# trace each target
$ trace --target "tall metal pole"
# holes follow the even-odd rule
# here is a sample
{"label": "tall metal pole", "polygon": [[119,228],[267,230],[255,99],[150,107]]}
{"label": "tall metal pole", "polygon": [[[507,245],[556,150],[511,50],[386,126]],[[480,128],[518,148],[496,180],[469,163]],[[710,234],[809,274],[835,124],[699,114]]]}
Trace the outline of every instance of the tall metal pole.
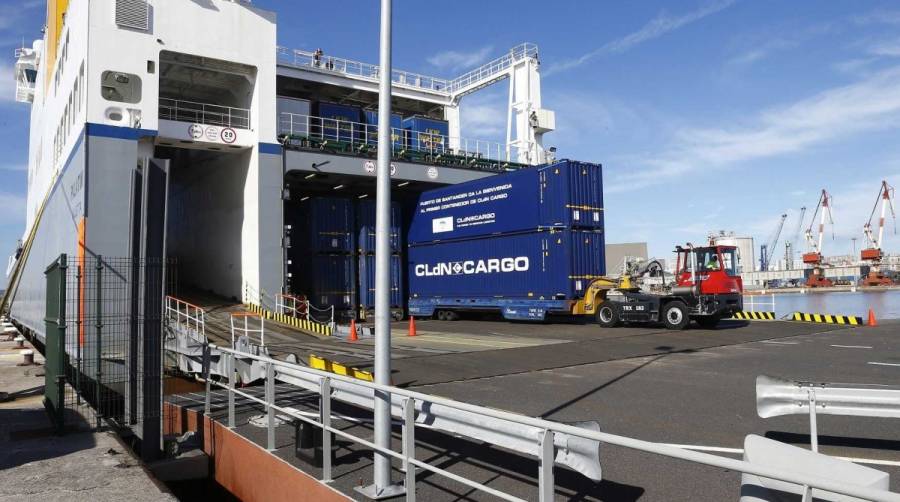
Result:
{"label": "tall metal pole", "polygon": [[[392,0],[381,0],[379,78],[378,137],[376,183],[375,332],[375,382],[382,385],[390,385],[391,375],[391,345],[389,296],[390,288],[390,244],[389,240],[391,220],[390,166],[391,158],[391,85],[392,81],[391,42]],[[405,492],[401,485],[391,485],[391,457],[376,451],[374,455],[374,469],[373,484],[357,490],[368,498],[379,499],[397,496]],[[382,449],[391,448],[391,397],[389,393],[376,390],[374,413],[374,443]]]}

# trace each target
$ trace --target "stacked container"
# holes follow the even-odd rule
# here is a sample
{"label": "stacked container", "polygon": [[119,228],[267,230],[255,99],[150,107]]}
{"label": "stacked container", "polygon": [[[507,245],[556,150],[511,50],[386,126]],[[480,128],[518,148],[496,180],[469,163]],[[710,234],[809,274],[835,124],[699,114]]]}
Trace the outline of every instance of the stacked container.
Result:
{"label": "stacked container", "polygon": [[548,312],[569,312],[573,302],[582,298],[590,282],[605,274],[603,201],[601,165],[563,160],[556,163],[437,189],[422,193],[414,210],[408,236],[409,314],[430,315],[434,310],[498,309],[510,318],[542,318]]}
{"label": "stacked container", "polygon": [[[403,147],[403,129],[402,118],[400,114],[392,113],[390,118],[391,140],[392,146],[394,151],[400,151]],[[366,110],[364,113],[365,124],[367,125],[367,144],[374,146],[378,143],[377,131],[378,121],[378,110]]]}
{"label": "stacked container", "polygon": [[[364,318],[369,313],[374,311],[375,301],[376,200],[371,199],[363,199],[358,201],[356,209],[356,225],[354,234],[357,246],[359,303],[360,316]],[[402,317],[404,293],[404,269],[401,257],[401,216],[400,205],[392,200],[391,213],[390,234],[389,239],[391,252],[390,265],[390,307],[395,313],[395,317]]]}
{"label": "stacked container", "polygon": [[321,307],[335,306],[336,311],[353,312],[356,304],[356,267],[354,254],[355,242],[353,233],[354,223],[354,205],[350,199],[322,197],[312,197],[291,205],[292,224],[291,249],[292,276],[296,278],[293,285],[294,292],[307,294],[314,305]]}
{"label": "stacked container", "polygon": [[441,152],[450,146],[447,143],[449,139],[449,126],[447,120],[440,120],[419,116],[414,116],[403,119],[402,124],[406,138],[406,143],[409,149],[424,152]]}
{"label": "stacked container", "polygon": [[321,120],[321,124],[315,124],[311,125],[313,135],[325,140],[348,142],[361,142],[363,132],[361,124],[361,108],[354,106],[320,101],[317,105],[317,114]]}

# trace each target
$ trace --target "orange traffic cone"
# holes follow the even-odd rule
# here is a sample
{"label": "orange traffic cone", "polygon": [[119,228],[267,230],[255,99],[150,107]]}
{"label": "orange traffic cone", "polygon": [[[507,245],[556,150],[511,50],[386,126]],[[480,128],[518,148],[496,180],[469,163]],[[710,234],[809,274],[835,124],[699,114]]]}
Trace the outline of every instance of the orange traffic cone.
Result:
{"label": "orange traffic cone", "polygon": [[878,325],[877,322],[873,309],[870,308],[868,314],[868,321],[867,325],[871,327],[874,327]]}
{"label": "orange traffic cone", "polygon": [[349,336],[348,340],[352,342],[358,341],[356,323],[355,319],[351,319],[350,326],[349,330],[350,330]]}
{"label": "orange traffic cone", "polygon": [[417,336],[415,323],[414,316],[410,316],[409,323],[408,336],[412,337]]}

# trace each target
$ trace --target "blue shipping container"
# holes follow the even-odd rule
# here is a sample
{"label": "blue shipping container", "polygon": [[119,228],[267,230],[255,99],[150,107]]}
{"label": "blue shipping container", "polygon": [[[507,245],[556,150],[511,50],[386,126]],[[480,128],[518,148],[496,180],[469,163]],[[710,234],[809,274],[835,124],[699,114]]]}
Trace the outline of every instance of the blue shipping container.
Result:
{"label": "blue shipping container", "polygon": [[496,300],[506,298],[529,300],[573,300],[581,298],[592,279],[603,276],[605,272],[604,234],[598,231],[556,229],[550,230],[476,238],[410,247],[408,252],[410,311],[413,312],[414,301],[440,297]]}
{"label": "blue shipping container", "polygon": [[[356,213],[357,215],[356,238],[358,251],[363,254],[375,252],[376,224],[376,201],[373,199],[363,199],[358,202]],[[392,254],[401,252],[401,216],[400,205],[396,202],[392,201],[391,208],[390,246]]]}
{"label": "blue shipping container", "polygon": [[413,150],[432,152],[437,152],[444,151],[448,146],[449,126],[447,121],[418,116],[414,116],[403,119],[402,125],[407,137],[406,140],[409,148]]}
{"label": "blue shipping container", "polygon": [[292,249],[300,245],[300,252],[325,253],[351,253],[354,249],[353,235],[354,221],[353,204],[350,199],[319,197],[313,197],[299,203],[298,232],[300,239],[292,239]]}
{"label": "blue shipping container", "polygon": [[[392,113],[390,118],[391,136],[391,140],[394,150],[398,150],[403,148],[403,132],[402,117],[400,114]],[[378,117],[378,110],[365,110],[364,113],[365,124],[367,125],[367,142],[373,145],[377,145],[378,139],[377,135]]]}
{"label": "blue shipping container", "polygon": [[495,234],[535,230],[539,228],[554,227],[582,228],[600,230],[604,229],[602,179],[601,165],[575,161],[563,160],[552,164],[498,175],[427,191],[420,194],[411,222],[408,239],[410,245]]}
{"label": "blue shipping container", "polygon": [[311,257],[307,265],[310,268],[304,271],[310,275],[308,282],[310,291],[306,292],[310,301],[319,308],[326,308],[333,305],[337,310],[355,310],[356,296],[355,292],[356,278],[354,263],[355,257],[351,255],[316,255]]}
{"label": "blue shipping container", "polygon": [[[375,305],[375,268],[376,264],[374,255],[362,255],[358,257],[359,269],[358,275],[359,279],[359,289],[360,307],[364,309],[374,309]],[[403,290],[404,286],[403,279],[403,267],[400,256],[396,255],[392,255],[390,261],[390,307],[401,307],[403,303]]]}
{"label": "blue shipping container", "polygon": [[361,108],[354,106],[325,102],[319,102],[317,106],[317,115],[322,120],[320,124],[314,122],[311,126],[313,136],[328,140],[338,140],[347,142],[363,140],[363,127],[361,121]]}

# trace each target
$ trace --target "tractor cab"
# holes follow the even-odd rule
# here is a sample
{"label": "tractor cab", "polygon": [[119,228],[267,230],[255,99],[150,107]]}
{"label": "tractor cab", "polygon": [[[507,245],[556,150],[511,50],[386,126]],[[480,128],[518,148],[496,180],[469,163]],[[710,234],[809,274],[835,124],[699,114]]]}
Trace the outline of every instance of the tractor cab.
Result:
{"label": "tractor cab", "polygon": [[739,273],[737,248],[733,246],[719,246],[694,247],[689,244],[687,248],[677,246],[675,251],[677,255],[676,277],[677,287],[692,287],[699,286],[699,295],[738,294],[743,293],[742,280]]}

